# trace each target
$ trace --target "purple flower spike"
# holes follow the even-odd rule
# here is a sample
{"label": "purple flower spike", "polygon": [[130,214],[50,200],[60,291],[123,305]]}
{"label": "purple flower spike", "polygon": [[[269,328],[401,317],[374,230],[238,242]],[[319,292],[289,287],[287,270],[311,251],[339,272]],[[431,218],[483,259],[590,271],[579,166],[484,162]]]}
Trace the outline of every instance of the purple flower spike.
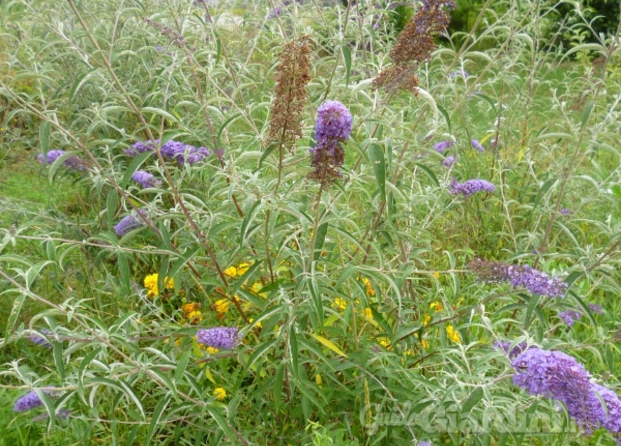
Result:
{"label": "purple flower spike", "polygon": [[241,339],[240,335],[237,328],[221,327],[215,327],[217,328],[203,329],[198,331],[196,336],[199,343],[215,348],[222,349],[232,349],[237,346]]}
{"label": "purple flower spike", "polygon": [[477,259],[470,262],[467,266],[477,275],[477,279],[487,283],[502,282],[508,282],[515,288],[520,287],[524,287],[533,294],[537,294],[549,297],[563,297],[568,286],[562,279],[558,278],[553,279],[547,274],[537,270],[527,265],[510,265],[503,262],[499,262]]}
{"label": "purple flower spike", "polygon": [[[43,337],[35,335],[29,337],[30,341],[37,345],[47,348],[52,348],[52,345]],[[41,333],[48,336],[52,334],[53,333],[49,330],[45,329],[40,329]]]}
{"label": "purple flower spike", "polygon": [[325,139],[343,141],[349,138],[352,128],[352,115],[345,105],[338,101],[331,100],[327,100],[318,108],[316,125],[315,130],[315,138],[318,142]]}
{"label": "purple flower spike", "polygon": [[132,176],[132,180],[139,184],[144,188],[157,187],[161,186],[162,182],[156,178],[151,174],[145,171],[137,170]]}
{"label": "purple flower spike", "polygon": [[[63,165],[67,168],[71,170],[78,171],[84,171],[88,170],[88,165],[85,161],[80,158],[76,156],[70,156],[64,160]],[[65,151],[61,150],[51,150],[47,152],[47,158],[42,154],[37,155],[37,160],[42,164],[49,165],[53,164],[58,158],[66,153]]]}
{"label": "purple flower spike", "polygon": [[436,151],[440,153],[444,153],[445,151],[453,146],[453,142],[450,140],[446,140],[435,144],[433,147]]}
{"label": "purple flower spike", "polygon": [[571,209],[563,208],[565,209],[561,209],[560,212],[561,215],[565,216],[573,214],[573,211]]}
{"label": "purple flower spike", "polygon": [[607,388],[590,381],[591,376],[587,370],[572,357],[564,353],[556,351],[545,351],[534,347],[519,355],[512,363],[512,367],[517,371],[513,378],[514,384],[524,389],[529,393],[535,395],[541,395],[564,404],[569,414],[582,429],[588,434],[600,427],[607,429],[620,443],[621,437],[621,402],[616,393]]}
{"label": "purple flower spike", "polygon": [[605,312],[604,311],[603,309],[600,305],[593,303],[589,303],[588,306],[589,310],[594,313],[601,315]]}
{"label": "purple flower spike", "polygon": [[473,148],[481,152],[485,152],[485,148],[483,146],[478,140],[472,139],[471,142]]}
{"label": "purple flower spike", "polygon": [[115,232],[118,236],[123,236],[133,230],[141,227],[145,224],[131,215],[128,215],[122,219],[114,228]]}
{"label": "purple flower spike", "polygon": [[[17,401],[14,406],[13,411],[16,412],[24,412],[39,407],[43,405],[42,401],[36,393],[35,391],[32,391],[27,394],[19,399]],[[49,391],[43,391],[48,394],[49,394]]]}
{"label": "purple flower spike", "polygon": [[442,165],[445,167],[449,167],[453,166],[456,162],[457,161],[455,157],[453,156],[448,156],[442,161]]}
{"label": "purple flower spike", "polygon": [[480,179],[476,179],[468,180],[463,183],[458,183],[456,179],[454,179],[450,186],[449,190],[451,194],[462,194],[465,198],[469,197],[475,193],[483,191],[486,192],[490,192],[490,193],[495,191],[495,186],[491,183],[487,181]]}
{"label": "purple flower spike", "polygon": [[573,326],[575,322],[579,320],[582,314],[574,310],[569,309],[565,311],[558,314],[558,315],[565,323],[567,325],[571,327]]}
{"label": "purple flower spike", "polygon": [[321,105],[318,109],[315,131],[316,146],[309,150],[311,157],[311,165],[316,169],[309,174],[309,178],[321,182],[323,186],[329,184],[337,178],[341,176],[340,168],[344,163],[345,153],[341,143],[350,137],[352,129],[352,115],[345,105],[337,101],[329,100]]}

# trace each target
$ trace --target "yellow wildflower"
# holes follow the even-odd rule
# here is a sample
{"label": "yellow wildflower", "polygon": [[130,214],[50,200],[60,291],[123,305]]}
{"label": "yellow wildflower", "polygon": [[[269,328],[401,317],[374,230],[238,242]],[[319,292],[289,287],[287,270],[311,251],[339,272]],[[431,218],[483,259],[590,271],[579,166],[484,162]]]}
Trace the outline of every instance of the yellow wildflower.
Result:
{"label": "yellow wildflower", "polygon": [[186,303],[181,306],[181,310],[186,314],[189,314],[196,311],[200,308],[200,303],[194,302],[189,302],[191,303]]}
{"label": "yellow wildflower", "polygon": [[249,263],[243,262],[237,266],[237,274],[236,274],[238,277],[241,276],[246,273],[246,272],[249,268],[251,266]]}
{"label": "yellow wildflower", "polygon": [[[147,295],[152,298],[159,296],[158,283],[159,276],[158,273],[153,273],[155,274],[147,275],[144,279],[144,287],[148,290]],[[170,289],[174,288],[174,279],[168,280],[168,277],[165,277],[163,282],[166,283],[166,288]]]}
{"label": "yellow wildflower", "polygon": [[436,312],[444,310],[442,302],[438,301],[435,302],[432,302],[429,307],[432,310],[436,311]]}
{"label": "yellow wildflower", "polygon": [[429,325],[427,324],[431,321],[432,317],[426,314],[425,314],[423,318],[423,320],[422,325],[424,326]]}
{"label": "yellow wildflower", "polygon": [[[261,322],[258,322],[254,325],[257,326],[255,327],[262,328],[262,324]],[[253,323],[255,319],[251,318],[249,320],[250,323]]]}
{"label": "yellow wildflower", "polygon": [[215,389],[213,393],[217,400],[219,401],[225,399],[227,395],[225,389],[221,387],[219,387]]}
{"label": "yellow wildflower", "polygon": [[379,340],[378,338],[378,343],[388,350],[392,350],[392,348],[390,340],[386,338],[380,338]]}
{"label": "yellow wildflower", "polygon": [[216,301],[213,306],[214,310],[218,313],[223,314],[228,312],[230,304],[229,300],[225,298]]}
{"label": "yellow wildflower", "polygon": [[317,384],[319,388],[322,388],[322,378],[320,374],[316,374],[315,377],[316,384]]}
{"label": "yellow wildflower", "polygon": [[[419,338],[421,345],[424,349],[428,349],[430,344],[428,340],[424,338],[420,339],[419,334],[417,333],[414,335],[418,338]],[[407,355],[407,352],[406,353]]]}
{"label": "yellow wildflower", "polygon": [[441,278],[440,277],[440,274],[437,272],[433,272],[433,276],[437,279]]}
{"label": "yellow wildflower", "polygon": [[345,299],[337,297],[332,305],[333,308],[338,311],[345,311],[348,305],[348,303]]}
{"label": "yellow wildflower", "polygon": [[375,291],[371,282],[366,278],[362,278],[361,281],[365,286],[366,290],[366,294],[370,297],[374,297],[375,295]]}
{"label": "yellow wildflower", "polygon": [[219,349],[212,347],[206,347],[206,351],[210,354],[214,354],[219,352]]}
{"label": "yellow wildflower", "polygon": [[200,310],[196,310],[198,311],[193,311],[189,313],[187,313],[186,317],[188,321],[192,324],[197,324],[202,321],[203,318],[202,318]]}
{"label": "yellow wildflower", "polygon": [[364,313],[364,317],[366,320],[370,322],[374,321],[373,314],[371,308],[365,308]]}
{"label": "yellow wildflower", "polygon": [[224,274],[229,277],[233,277],[237,276],[237,268],[234,266],[230,266],[224,270]]}
{"label": "yellow wildflower", "polygon": [[446,328],[446,332],[449,339],[454,342],[457,343],[461,344],[461,338],[459,333],[457,330],[456,331],[452,325],[447,325]]}

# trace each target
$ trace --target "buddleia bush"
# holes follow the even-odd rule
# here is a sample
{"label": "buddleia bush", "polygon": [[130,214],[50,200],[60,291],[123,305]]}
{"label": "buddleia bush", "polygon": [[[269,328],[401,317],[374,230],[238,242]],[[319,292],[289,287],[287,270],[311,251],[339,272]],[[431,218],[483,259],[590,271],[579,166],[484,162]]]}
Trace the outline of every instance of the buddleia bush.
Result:
{"label": "buddleia bush", "polygon": [[[567,62],[571,53],[543,44],[550,10],[539,2],[507,2],[481,10],[471,31],[457,39],[447,33],[453,2],[429,0],[415,5],[411,19],[395,38],[388,6],[365,2],[338,6],[309,2],[106,1],[98,2],[36,0],[3,4],[2,38],[5,42],[0,94],[13,107],[3,125],[25,118],[36,124],[26,137],[37,142],[28,158],[54,189],[75,191],[80,205],[70,212],[40,212],[0,227],[0,292],[3,298],[2,393],[7,442],[26,434],[41,441],[128,444],[519,444],[611,442],[619,437],[616,365],[619,222],[618,81],[611,65],[618,50],[615,38],[571,50],[597,50],[606,60],[598,71]],[[29,90],[17,88],[17,81],[32,84]]]}

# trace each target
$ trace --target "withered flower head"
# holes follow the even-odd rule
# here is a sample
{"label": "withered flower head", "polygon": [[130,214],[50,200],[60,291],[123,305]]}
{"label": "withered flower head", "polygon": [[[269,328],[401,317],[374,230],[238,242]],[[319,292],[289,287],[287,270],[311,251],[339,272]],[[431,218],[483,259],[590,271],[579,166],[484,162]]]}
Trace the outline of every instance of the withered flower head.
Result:
{"label": "withered flower head", "polygon": [[310,79],[310,53],[309,36],[307,35],[286,44],[281,55],[280,63],[277,69],[278,73],[276,90],[276,94],[272,104],[269,135],[269,139],[279,141],[292,151],[298,139],[303,136],[301,122],[301,117],[308,95],[306,86]]}
{"label": "withered flower head", "polygon": [[419,63],[428,61],[433,51],[436,47],[434,40],[435,35],[443,33],[449,25],[450,18],[444,8],[454,9],[456,4],[452,1],[432,0],[424,0],[423,5],[417,12],[399,36],[397,42],[389,54],[393,64],[381,72],[374,80],[373,85],[375,89],[383,87],[388,91],[403,89],[417,94],[417,88],[419,81],[416,73]]}

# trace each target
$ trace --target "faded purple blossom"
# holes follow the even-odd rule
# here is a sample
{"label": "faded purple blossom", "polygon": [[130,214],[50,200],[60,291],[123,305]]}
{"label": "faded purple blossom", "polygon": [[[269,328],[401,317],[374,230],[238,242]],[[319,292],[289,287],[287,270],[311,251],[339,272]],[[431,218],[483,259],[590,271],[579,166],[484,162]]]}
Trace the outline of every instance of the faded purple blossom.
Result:
{"label": "faded purple blossom", "polygon": [[576,321],[578,321],[582,315],[578,312],[574,310],[569,309],[565,311],[558,314],[559,318],[563,319],[563,320],[567,326],[572,327]]}
{"label": "faded purple blossom", "polygon": [[563,208],[565,209],[561,209],[560,212],[561,215],[565,216],[573,214],[573,211],[571,209]]}
{"label": "faded purple blossom", "polygon": [[[16,401],[13,410],[15,412],[24,412],[39,407],[43,405],[42,401],[36,393],[35,391],[32,391],[27,394]],[[48,394],[49,394],[49,391],[42,391]]]}
{"label": "faded purple blossom", "polygon": [[199,343],[200,343],[213,348],[224,349],[232,349],[237,346],[241,339],[240,335],[237,328],[223,327],[215,327],[217,328],[203,329],[198,331],[196,336]]}
{"label": "faded purple blossom", "polygon": [[442,153],[443,153],[450,148],[453,147],[453,141],[449,140],[447,140],[436,143],[433,147],[437,152]]}
{"label": "faded purple blossom", "polygon": [[[202,147],[197,147],[173,140],[169,140],[161,146],[160,152],[163,157],[170,160],[175,160],[182,166],[184,163],[193,164],[202,160],[210,155],[209,149]],[[126,155],[134,157],[141,153],[149,151],[154,151],[159,143],[159,139],[154,141],[138,142],[125,150]]]}
{"label": "faded purple blossom", "polygon": [[456,179],[454,179],[449,188],[449,192],[452,194],[462,194],[465,198],[469,197],[475,193],[480,192],[490,192],[490,193],[495,191],[495,186],[491,183],[485,180],[479,179],[474,179],[468,180],[463,183],[458,183]]}
{"label": "faded purple blossom", "polygon": [[468,74],[465,70],[459,69],[461,70],[454,71],[447,74],[447,78],[451,78],[455,77],[460,76],[466,79],[470,76]]}
{"label": "faded purple blossom", "polygon": [[601,315],[605,312],[604,311],[603,309],[600,305],[593,303],[589,303],[588,306],[589,310],[594,313]]}
{"label": "faded purple blossom", "polygon": [[341,176],[340,168],[343,164],[345,156],[344,150],[341,143],[350,137],[352,129],[352,115],[345,105],[337,101],[329,100],[321,105],[318,109],[317,118],[315,128],[315,138],[316,142],[315,146],[309,150],[311,157],[311,165],[316,169],[309,174],[309,178],[321,182],[323,186],[329,184],[335,179]]}
{"label": "faded purple blossom", "polygon": [[426,441],[422,441],[420,442],[419,442],[417,446],[432,446],[434,445],[430,442]]}
{"label": "faded purple blossom", "polygon": [[[67,409],[60,409],[56,414],[56,418],[63,420],[65,420],[70,416],[71,412],[71,410]],[[47,413],[43,413],[33,418],[33,421],[37,421],[44,420],[48,418],[48,414]]]}
{"label": "faded purple blossom", "polygon": [[512,343],[508,341],[494,341],[494,347],[502,351],[506,354],[509,359],[514,359],[529,348],[527,344],[524,342],[519,343],[515,345],[511,348]]}
{"label": "faded purple blossom", "polygon": [[621,438],[621,402],[616,393],[607,388],[595,383],[591,382],[591,376],[587,370],[572,357],[559,351],[547,351],[536,348],[531,348],[518,356],[512,363],[512,367],[516,370],[513,380],[514,384],[526,390],[531,395],[541,395],[564,404],[569,414],[588,435],[595,429],[602,427],[611,432],[620,444]]}
{"label": "faded purple blossom", "polygon": [[[63,166],[71,170],[78,171],[85,171],[88,169],[88,165],[85,161],[80,158],[76,156],[70,156],[63,161]],[[47,157],[42,154],[37,155],[37,159],[41,164],[50,165],[54,163],[58,158],[66,153],[65,151],[61,150],[51,150],[47,152]]]}
{"label": "faded purple blossom", "polygon": [[151,174],[145,171],[137,170],[132,174],[132,180],[139,184],[144,188],[157,187],[161,186],[162,182],[156,178]]}
{"label": "faded purple blossom", "polygon": [[508,282],[515,288],[520,287],[524,287],[533,294],[537,294],[549,297],[563,297],[568,285],[562,279],[558,278],[553,279],[545,273],[537,270],[527,265],[510,265],[503,262],[498,262],[475,259],[467,265],[477,275],[477,279],[487,283],[500,282]]}
{"label": "faded purple blossom", "polygon": [[447,156],[442,162],[442,166],[446,167],[450,167],[454,165],[456,162],[457,161],[455,157],[453,156]]}
{"label": "faded purple blossom", "polygon": [[485,148],[483,146],[478,140],[474,139],[472,139],[471,142],[472,147],[477,150],[481,152],[485,152]]}
{"label": "faded purple blossom", "polygon": [[115,233],[119,236],[123,236],[131,231],[139,228],[145,225],[143,222],[132,215],[128,215],[121,219],[117,225],[114,226]]}
{"label": "faded purple blossom", "polygon": [[[52,346],[44,337],[36,335],[33,335],[29,337],[30,341],[37,345],[47,348],[52,348]],[[52,331],[45,329],[40,329],[41,333],[47,336],[52,335]]]}

